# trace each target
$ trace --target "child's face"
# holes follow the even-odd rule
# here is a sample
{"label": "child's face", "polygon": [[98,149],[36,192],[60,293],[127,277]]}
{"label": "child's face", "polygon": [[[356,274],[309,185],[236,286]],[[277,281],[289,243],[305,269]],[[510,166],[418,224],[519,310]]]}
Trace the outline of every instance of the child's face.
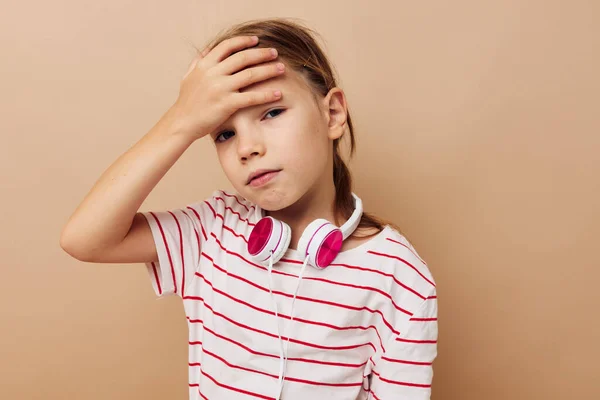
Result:
{"label": "child's face", "polygon": [[[283,75],[245,87],[242,91],[264,91],[280,89],[283,97],[277,101],[240,109],[210,135],[215,144],[218,157],[224,172],[235,189],[248,200],[258,204],[265,210],[275,211],[292,205],[306,193],[326,185],[333,185],[333,140],[343,133],[343,128],[329,121],[329,95],[315,103],[311,93],[300,75],[288,67]],[[276,176],[264,185],[257,187],[247,185],[249,175],[259,169],[272,169],[281,170]],[[344,111],[343,121],[345,121],[345,106]],[[331,91],[342,91],[336,88]]]}

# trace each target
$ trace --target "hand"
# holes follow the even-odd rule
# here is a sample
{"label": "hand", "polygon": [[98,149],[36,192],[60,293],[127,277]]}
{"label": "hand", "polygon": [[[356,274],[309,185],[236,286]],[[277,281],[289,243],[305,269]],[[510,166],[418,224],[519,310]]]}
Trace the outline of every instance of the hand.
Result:
{"label": "hand", "polygon": [[[272,91],[259,92],[253,91],[239,93],[239,89],[257,82],[281,75],[283,70],[278,69],[275,61],[264,63],[276,59],[278,55],[273,55],[270,48],[244,49],[255,45],[259,42],[250,36],[240,36],[228,39],[220,43],[211,50],[207,48],[193,60],[187,72],[180,83],[180,93],[172,108],[176,108],[176,114],[180,119],[179,124],[185,132],[198,139],[210,133],[225,121],[240,108],[266,103],[278,100],[281,96]],[[245,67],[261,63],[257,66],[247,68]]]}

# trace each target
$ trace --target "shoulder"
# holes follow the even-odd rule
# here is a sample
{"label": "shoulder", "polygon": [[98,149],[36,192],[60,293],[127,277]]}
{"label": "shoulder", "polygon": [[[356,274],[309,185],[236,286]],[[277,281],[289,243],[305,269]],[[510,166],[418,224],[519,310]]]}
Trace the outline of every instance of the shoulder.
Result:
{"label": "shoulder", "polygon": [[377,242],[377,248],[373,249],[373,253],[399,266],[394,269],[394,275],[399,278],[409,281],[418,288],[420,293],[435,293],[435,281],[429,266],[423,257],[419,253],[411,241],[404,235],[392,226],[387,225],[382,233],[383,239]]}

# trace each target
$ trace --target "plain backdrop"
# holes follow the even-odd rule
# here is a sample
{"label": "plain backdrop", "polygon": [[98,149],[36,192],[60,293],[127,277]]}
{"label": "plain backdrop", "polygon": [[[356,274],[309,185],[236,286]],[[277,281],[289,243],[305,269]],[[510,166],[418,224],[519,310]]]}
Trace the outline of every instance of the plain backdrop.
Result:
{"label": "plain backdrop", "polygon": [[[6,3],[0,16],[0,91],[1,257],[0,302],[0,399],[185,399],[187,395],[187,329],[182,305],[176,296],[157,302],[143,264],[88,264],[69,257],[59,246],[60,229],[103,171],[153,126],[177,97],[180,81],[195,53],[192,44],[200,46],[220,30],[243,20],[273,16],[299,18],[322,35],[324,48],[333,61],[356,126],[358,150],[351,163],[356,193],[363,198],[365,209],[397,223],[429,265],[437,283],[439,299],[439,354],[434,366],[433,400],[600,399],[599,247],[600,225],[600,4],[596,1],[350,1],[85,1]],[[214,189],[230,189],[209,141],[195,142],[142,205],[144,210],[165,210],[207,197]]]}

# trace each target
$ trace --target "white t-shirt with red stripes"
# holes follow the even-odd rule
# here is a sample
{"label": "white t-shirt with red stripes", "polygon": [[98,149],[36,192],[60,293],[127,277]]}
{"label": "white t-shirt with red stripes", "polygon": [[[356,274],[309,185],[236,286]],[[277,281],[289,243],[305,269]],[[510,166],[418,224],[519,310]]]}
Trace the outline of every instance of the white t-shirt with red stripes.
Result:
{"label": "white t-shirt with red stripes", "polygon": [[[281,399],[288,400],[410,399],[423,400],[430,398],[433,373],[432,364],[437,354],[437,300],[435,282],[426,264],[405,237],[389,225],[377,235],[357,247],[339,253],[331,265],[320,271],[309,266],[304,271],[294,307],[293,320],[290,327],[290,309],[303,259],[295,249],[288,249],[283,258],[272,267],[272,289],[278,308],[282,340],[288,339],[286,373]],[[269,290],[268,269],[252,261],[247,251],[247,241],[254,226],[265,214],[261,208],[234,192],[218,190],[205,200],[175,210],[143,213],[150,225],[160,262],[145,264],[157,296],[176,294],[182,298],[189,330],[189,398],[217,400],[238,399],[274,399],[277,394],[280,364],[279,339],[274,308]]]}

